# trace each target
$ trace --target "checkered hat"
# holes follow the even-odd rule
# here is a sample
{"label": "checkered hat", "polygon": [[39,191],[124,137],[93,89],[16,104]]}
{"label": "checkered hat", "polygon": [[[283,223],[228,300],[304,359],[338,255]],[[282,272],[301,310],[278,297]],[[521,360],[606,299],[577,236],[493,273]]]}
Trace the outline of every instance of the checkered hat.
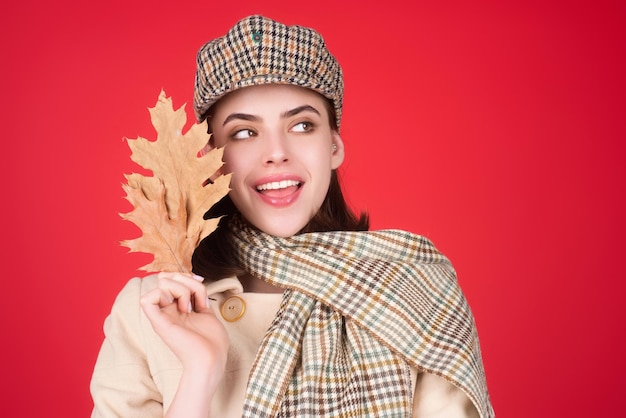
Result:
{"label": "checkered hat", "polygon": [[194,109],[197,120],[201,122],[205,119],[207,110],[219,99],[226,94],[242,87],[272,83],[296,85],[312,89],[333,101],[338,127],[341,120],[343,93],[343,78],[342,71],[337,61],[329,52],[321,35],[312,29],[300,26],[287,26],[262,16],[254,15],[241,20],[224,36],[210,41],[201,47],[197,55],[197,65],[194,94]]}

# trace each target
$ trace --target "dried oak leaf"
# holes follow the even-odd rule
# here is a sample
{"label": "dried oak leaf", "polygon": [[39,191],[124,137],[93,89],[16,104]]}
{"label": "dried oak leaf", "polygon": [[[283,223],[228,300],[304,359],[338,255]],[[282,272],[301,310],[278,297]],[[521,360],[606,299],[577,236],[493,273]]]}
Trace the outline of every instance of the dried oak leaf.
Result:
{"label": "dried oak leaf", "polygon": [[[170,271],[191,272],[191,255],[199,242],[216,228],[218,219],[203,220],[203,214],[214,204],[228,193],[230,176],[219,175],[222,164],[222,149],[215,148],[204,152],[210,136],[207,132],[206,123],[193,125],[185,134],[181,133],[187,119],[184,106],[174,111],[171,99],[162,90],[154,107],[149,109],[152,123],[157,133],[156,141],[150,141],[141,137],[127,140],[132,152],[131,159],[145,169],[150,170],[154,176],[146,176],[136,173],[124,175],[128,183],[122,184],[127,200],[134,206],[131,212],[119,214],[123,219],[131,221],[141,229],[142,235],[135,239],[121,241],[121,245],[128,247],[131,252],[142,252],[152,254],[154,258],[152,262],[139,269],[146,271]],[[215,178],[213,184],[202,187],[206,179]]]}

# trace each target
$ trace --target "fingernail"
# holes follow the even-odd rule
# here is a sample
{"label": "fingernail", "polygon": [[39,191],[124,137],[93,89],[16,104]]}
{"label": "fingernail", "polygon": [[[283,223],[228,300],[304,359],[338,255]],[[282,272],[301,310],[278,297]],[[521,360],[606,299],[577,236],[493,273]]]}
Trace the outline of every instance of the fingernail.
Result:
{"label": "fingernail", "polygon": [[192,304],[190,300],[188,303],[188,313],[191,313],[192,311]]}
{"label": "fingernail", "polygon": [[204,278],[201,276],[193,274],[192,277],[192,278],[196,280],[196,281],[203,282]]}

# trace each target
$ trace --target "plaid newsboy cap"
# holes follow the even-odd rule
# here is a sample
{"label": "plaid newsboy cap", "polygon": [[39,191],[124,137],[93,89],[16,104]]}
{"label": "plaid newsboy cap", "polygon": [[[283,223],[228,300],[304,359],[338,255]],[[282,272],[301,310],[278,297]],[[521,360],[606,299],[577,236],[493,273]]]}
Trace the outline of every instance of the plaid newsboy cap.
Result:
{"label": "plaid newsboy cap", "polygon": [[313,29],[295,25],[289,26],[259,15],[254,15],[243,19],[236,23],[225,36],[214,39],[203,45],[198,51],[194,95],[194,109],[197,120],[201,123],[206,117],[206,112],[215,102],[226,94],[243,87],[265,84],[290,84],[311,89],[330,99],[333,103],[338,127],[341,120],[343,93],[343,76],[341,68],[334,56],[330,54],[321,35]]}

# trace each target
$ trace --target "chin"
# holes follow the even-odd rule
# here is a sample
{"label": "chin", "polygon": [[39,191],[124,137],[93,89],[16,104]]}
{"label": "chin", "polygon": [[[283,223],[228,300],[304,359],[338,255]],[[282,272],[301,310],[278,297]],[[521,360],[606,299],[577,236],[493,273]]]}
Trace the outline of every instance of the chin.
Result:
{"label": "chin", "polygon": [[271,235],[283,238],[288,238],[297,234],[302,228],[287,228],[283,226],[284,227],[276,228],[271,228],[261,229],[265,232]]}
{"label": "chin", "polygon": [[309,220],[305,220],[295,221],[279,217],[276,219],[269,222],[252,222],[253,225],[264,232],[271,235],[283,238],[287,238],[295,235],[305,227]]}

